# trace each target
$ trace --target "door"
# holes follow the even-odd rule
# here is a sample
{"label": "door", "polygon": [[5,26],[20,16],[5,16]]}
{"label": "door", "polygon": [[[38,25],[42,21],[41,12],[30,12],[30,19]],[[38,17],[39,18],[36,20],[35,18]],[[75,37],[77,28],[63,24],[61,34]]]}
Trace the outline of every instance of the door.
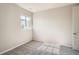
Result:
{"label": "door", "polygon": [[79,50],[79,6],[75,6],[77,7],[73,7],[72,18],[72,45],[73,49]]}

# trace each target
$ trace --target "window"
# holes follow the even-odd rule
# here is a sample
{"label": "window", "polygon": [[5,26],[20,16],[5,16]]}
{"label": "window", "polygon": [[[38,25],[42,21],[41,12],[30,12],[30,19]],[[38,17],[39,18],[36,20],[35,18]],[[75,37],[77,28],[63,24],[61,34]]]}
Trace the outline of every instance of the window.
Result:
{"label": "window", "polygon": [[22,31],[25,31],[30,28],[30,23],[31,25],[30,18],[31,17],[25,16],[20,16],[20,20],[21,28]]}

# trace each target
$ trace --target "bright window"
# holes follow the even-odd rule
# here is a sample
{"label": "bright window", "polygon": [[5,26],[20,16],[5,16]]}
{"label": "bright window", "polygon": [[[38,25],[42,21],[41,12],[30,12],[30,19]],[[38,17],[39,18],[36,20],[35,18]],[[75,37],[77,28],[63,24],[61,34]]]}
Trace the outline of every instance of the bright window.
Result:
{"label": "bright window", "polygon": [[21,28],[22,31],[25,31],[30,28],[31,23],[30,18],[31,17],[25,16],[20,16],[20,20]]}

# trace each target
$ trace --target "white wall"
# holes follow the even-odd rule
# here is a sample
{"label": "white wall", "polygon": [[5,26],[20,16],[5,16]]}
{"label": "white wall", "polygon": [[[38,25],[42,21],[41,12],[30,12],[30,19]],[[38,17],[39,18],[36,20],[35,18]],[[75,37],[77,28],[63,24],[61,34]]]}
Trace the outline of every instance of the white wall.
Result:
{"label": "white wall", "polygon": [[27,30],[26,32],[22,32],[21,30],[20,23],[20,16],[23,15],[27,15],[32,17],[32,13],[28,12],[30,11],[25,10],[14,4],[0,4],[0,53],[5,51],[6,50],[16,46],[24,42],[28,42],[28,41],[32,40],[32,30]]}
{"label": "white wall", "polygon": [[35,13],[33,17],[33,39],[39,41],[45,42],[53,44],[59,44],[57,45],[61,44],[59,45],[71,46],[72,38],[71,33],[72,35],[72,27],[71,29],[72,25],[72,6],[64,6],[66,7],[62,7],[48,10]]}

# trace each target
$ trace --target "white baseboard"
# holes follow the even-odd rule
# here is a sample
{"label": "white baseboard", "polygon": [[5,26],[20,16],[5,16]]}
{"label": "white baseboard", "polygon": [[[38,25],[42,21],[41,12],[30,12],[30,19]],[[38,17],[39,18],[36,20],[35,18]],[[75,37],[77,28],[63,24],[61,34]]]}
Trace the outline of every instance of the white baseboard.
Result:
{"label": "white baseboard", "polygon": [[15,49],[15,48],[20,46],[31,41],[31,40],[27,41],[24,41],[21,43],[15,46],[8,49],[1,52],[0,51],[0,55],[1,55],[13,49]]}

